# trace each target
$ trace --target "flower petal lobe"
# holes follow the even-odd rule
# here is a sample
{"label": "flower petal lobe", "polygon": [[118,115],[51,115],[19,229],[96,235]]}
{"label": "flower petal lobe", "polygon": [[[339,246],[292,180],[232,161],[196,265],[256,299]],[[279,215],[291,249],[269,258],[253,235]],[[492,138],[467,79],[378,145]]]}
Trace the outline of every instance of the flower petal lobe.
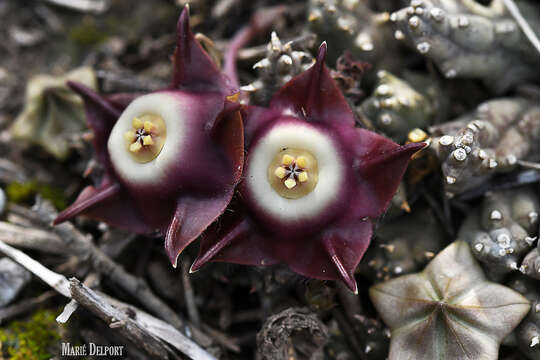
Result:
{"label": "flower petal lobe", "polygon": [[325,42],[320,46],[316,63],[306,71],[296,76],[279,90],[272,99],[270,104],[270,108],[279,109],[284,113],[311,121],[321,122],[331,126],[340,125],[354,126],[355,120],[352,112],[341,92],[331,77],[329,71],[324,62],[327,47]]}
{"label": "flower petal lobe", "polygon": [[174,71],[172,83],[172,88],[183,89],[188,89],[194,91],[217,91],[229,95],[234,92],[233,88],[228,83],[227,79],[222,75],[217,67],[195,38],[189,26],[189,10],[186,6],[180,16],[177,26],[177,40],[176,47],[173,58],[174,66]]}

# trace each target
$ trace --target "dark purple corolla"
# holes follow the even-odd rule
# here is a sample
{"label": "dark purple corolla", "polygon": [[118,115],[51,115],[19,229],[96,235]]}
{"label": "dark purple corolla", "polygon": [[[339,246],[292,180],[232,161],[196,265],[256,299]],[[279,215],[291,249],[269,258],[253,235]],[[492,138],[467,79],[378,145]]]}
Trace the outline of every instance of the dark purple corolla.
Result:
{"label": "dark purple corolla", "polygon": [[426,144],[418,143],[401,146],[378,134],[356,127],[353,114],[324,64],[327,44],[323,43],[320,47],[316,65],[294,78],[275,94],[268,109],[248,107],[244,116],[247,153],[247,159],[235,211],[225,214],[219,225],[202,238],[200,253],[192,267],[194,272],[209,261],[222,261],[242,264],[263,265],[286,263],[293,271],[308,277],[332,280],[343,280],[352,291],[358,292],[353,273],[369,244],[372,233],[371,219],[382,214],[396,190],[412,154]]}
{"label": "dark purple corolla", "polygon": [[104,168],[104,175],[97,187],[87,186],[70,207],[58,215],[55,224],[82,214],[134,232],[149,233],[157,231],[165,236],[165,250],[174,266],[180,252],[203,232],[227,207],[242,173],[243,161],[243,128],[235,86],[218,69],[194,38],[189,26],[188,8],[182,12],[178,23],[177,44],[174,56],[174,76],[170,88],[145,95],[127,94],[102,97],[80,84],[70,83],[71,87],[84,98],[89,126],[94,130],[94,145],[97,159]]}

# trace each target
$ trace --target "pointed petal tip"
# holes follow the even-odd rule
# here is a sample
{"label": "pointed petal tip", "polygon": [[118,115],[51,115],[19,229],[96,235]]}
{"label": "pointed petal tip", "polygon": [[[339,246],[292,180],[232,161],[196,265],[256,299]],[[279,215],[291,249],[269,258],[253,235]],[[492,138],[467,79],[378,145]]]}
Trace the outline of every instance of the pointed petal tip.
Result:
{"label": "pointed petal tip", "polygon": [[353,276],[349,274],[345,274],[340,272],[341,277],[342,275],[342,280],[349,289],[352,292],[356,295],[358,295],[358,287],[355,279],[354,276]]}
{"label": "pointed petal tip", "polygon": [[181,251],[176,251],[173,249],[172,249],[165,247],[165,250],[168,258],[172,266],[176,269],[177,267],[178,259],[181,253]]}
{"label": "pointed petal tip", "polygon": [[185,4],[180,16],[178,24],[179,23],[185,24],[187,22],[188,24],[186,25],[189,25],[189,21],[190,9],[189,4]]}
{"label": "pointed petal tip", "polygon": [[327,42],[325,41],[323,41],[320,46],[318,51],[318,55],[317,57],[321,56],[321,55],[325,57],[327,52]]}
{"label": "pointed petal tip", "polygon": [[199,267],[195,267],[195,261],[191,266],[189,270],[189,274],[192,274],[196,272],[201,268]]}
{"label": "pointed petal tip", "polygon": [[347,271],[343,263],[336,254],[331,255],[331,259],[334,264],[339,275],[341,279],[345,284],[353,293],[358,294],[358,289],[356,281],[353,272]]}
{"label": "pointed petal tip", "polygon": [[409,152],[412,154],[425,148],[428,144],[429,143],[423,142],[420,142],[416,143],[409,143],[405,145],[402,146],[402,150],[405,151]]}
{"label": "pointed petal tip", "polygon": [[327,45],[326,41],[323,41],[320,46],[318,52],[316,59],[316,64],[321,67],[324,65],[327,53]]}
{"label": "pointed petal tip", "polygon": [[201,257],[198,257],[193,263],[190,268],[189,271],[189,273],[194,273],[200,270],[202,267],[207,261],[206,262],[203,258],[201,262]]}
{"label": "pointed petal tip", "polygon": [[183,9],[178,20],[177,25],[177,35],[178,37],[183,36],[181,37],[187,36],[186,34],[188,33],[190,29],[189,19],[190,11],[189,6],[190,5],[186,4]]}
{"label": "pointed petal tip", "polygon": [[180,254],[179,252],[178,255],[171,257],[170,254],[168,254],[169,260],[174,269],[176,269],[178,264],[178,258]]}

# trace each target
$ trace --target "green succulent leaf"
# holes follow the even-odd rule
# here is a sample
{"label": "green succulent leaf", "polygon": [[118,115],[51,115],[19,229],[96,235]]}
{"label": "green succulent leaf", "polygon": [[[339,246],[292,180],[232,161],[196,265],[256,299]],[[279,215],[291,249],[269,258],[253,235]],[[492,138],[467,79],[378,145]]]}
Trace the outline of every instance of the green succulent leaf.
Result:
{"label": "green succulent leaf", "polygon": [[22,112],[17,117],[11,129],[12,134],[17,138],[41,146],[49,153],[61,160],[66,158],[70,153],[69,137],[80,133],[86,128],[84,111],[82,99],[66,86],[66,81],[77,81],[93,89],[96,89],[96,80],[94,72],[91,68],[84,67],[73,70],[64,76],[56,77],[45,75],[37,75],[30,80],[27,86],[25,105]]}
{"label": "green succulent leaf", "polygon": [[529,301],[514,290],[487,280],[481,268],[475,260],[467,243],[458,241],[451,244],[432,260],[423,272],[404,276],[373,286],[370,290],[370,296],[379,314],[392,331],[389,360],[406,359],[449,359],[493,360],[497,359],[499,346],[503,338],[511,332],[528,313],[530,306]]}

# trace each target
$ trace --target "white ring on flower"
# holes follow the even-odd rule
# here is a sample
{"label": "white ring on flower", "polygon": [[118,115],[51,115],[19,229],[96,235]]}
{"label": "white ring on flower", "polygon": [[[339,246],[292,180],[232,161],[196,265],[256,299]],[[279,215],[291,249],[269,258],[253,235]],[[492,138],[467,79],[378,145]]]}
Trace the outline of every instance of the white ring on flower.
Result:
{"label": "white ring on flower", "polygon": [[[184,112],[187,107],[180,97],[163,92],[145,95],[137,98],[131,102],[121,115],[112,130],[107,144],[112,164],[118,175],[126,181],[138,184],[155,184],[162,176],[166,176],[168,170],[178,162],[186,136],[186,130]],[[166,138],[162,149],[155,159],[145,163],[137,162],[127,148],[124,134],[132,128],[133,118],[141,116],[145,114],[155,114],[162,118],[166,127]]]}
{"label": "white ring on flower", "polygon": [[[335,200],[338,194],[344,174],[344,166],[337,151],[336,146],[331,138],[320,131],[308,125],[300,124],[285,124],[274,127],[256,144],[249,154],[249,159],[246,171],[246,177],[247,189],[252,195],[258,206],[275,218],[285,221],[295,221],[307,219],[317,215]],[[285,148],[293,148],[309,151],[316,159],[318,163],[318,181],[313,191],[300,198],[294,199],[285,198],[276,192],[268,180],[268,167],[277,153]]]}

